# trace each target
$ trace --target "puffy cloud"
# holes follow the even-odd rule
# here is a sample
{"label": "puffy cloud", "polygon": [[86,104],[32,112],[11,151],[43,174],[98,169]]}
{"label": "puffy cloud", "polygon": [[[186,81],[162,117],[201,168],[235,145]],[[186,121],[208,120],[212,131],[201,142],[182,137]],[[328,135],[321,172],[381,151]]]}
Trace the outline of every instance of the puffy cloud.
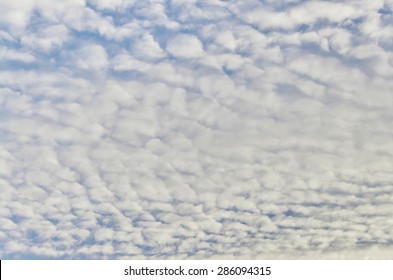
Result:
{"label": "puffy cloud", "polygon": [[36,34],[27,34],[21,38],[22,44],[29,48],[41,50],[45,52],[50,51],[55,48],[60,47],[67,41],[69,30],[63,25],[53,25],[55,26],[50,26],[44,29],[40,29]]}
{"label": "puffy cloud", "polygon": [[132,50],[136,57],[138,57],[142,59],[158,59],[163,57],[164,56],[164,52],[159,45],[152,35],[148,34],[144,34],[141,38],[137,40],[136,44],[132,49]]}
{"label": "puffy cloud", "polygon": [[0,189],[0,257],[5,258],[127,259],[308,258],[391,258],[393,225],[391,216],[393,192],[391,129],[392,113],[392,45],[390,39],[391,5],[386,1],[220,1],[162,0],[134,1],[71,0],[61,2],[37,1],[1,3],[0,59],[4,62],[0,68]]}
{"label": "puffy cloud", "polygon": [[29,22],[30,14],[34,8],[35,2],[33,1],[9,2],[7,1],[1,1],[0,6],[1,10],[5,11],[0,17],[0,22],[14,32],[18,32],[19,30],[24,28]]}
{"label": "puffy cloud", "polygon": [[172,55],[175,57],[182,58],[196,58],[202,55],[203,53],[203,47],[201,43],[197,37],[193,35],[183,34],[179,35],[178,35],[172,39],[170,41],[167,46],[167,51]]}
{"label": "puffy cloud", "polygon": [[30,53],[26,52],[19,52],[21,51],[5,48],[0,48],[0,60],[7,61],[16,61],[24,63],[31,63],[35,61],[36,60],[34,56]]}
{"label": "puffy cloud", "polygon": [[107,68],[108,62],[107,55],[105,50],[102,46],[98,45],[87,45],[78,50],[73,58],[77,67],[83,70],[96,71],[102,70]]}

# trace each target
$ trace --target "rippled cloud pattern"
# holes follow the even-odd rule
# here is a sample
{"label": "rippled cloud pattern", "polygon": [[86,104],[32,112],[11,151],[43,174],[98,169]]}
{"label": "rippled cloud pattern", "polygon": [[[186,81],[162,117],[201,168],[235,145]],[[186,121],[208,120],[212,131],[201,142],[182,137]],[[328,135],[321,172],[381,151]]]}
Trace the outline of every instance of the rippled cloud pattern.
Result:
{"label": "rippled cloud pattern", "polygon": [[224,259],[303,258],[393,258],[393,5],[391,1],[354,0],[350,1],[196,0],[71,0],[61,1],[39,0],[0,1],[0,257],[5,259]]}

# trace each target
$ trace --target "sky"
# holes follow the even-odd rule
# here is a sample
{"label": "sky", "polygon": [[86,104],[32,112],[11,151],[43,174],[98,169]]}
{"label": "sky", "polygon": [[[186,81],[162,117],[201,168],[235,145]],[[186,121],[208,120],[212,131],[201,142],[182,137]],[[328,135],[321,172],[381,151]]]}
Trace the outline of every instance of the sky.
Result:
{"label": "sky", "polygon": [[63,0],[0,0],[0,258],[7,259],[384,259],[393,257],[393,3],[389,0],[313,1],[291,0],[204,0]]}

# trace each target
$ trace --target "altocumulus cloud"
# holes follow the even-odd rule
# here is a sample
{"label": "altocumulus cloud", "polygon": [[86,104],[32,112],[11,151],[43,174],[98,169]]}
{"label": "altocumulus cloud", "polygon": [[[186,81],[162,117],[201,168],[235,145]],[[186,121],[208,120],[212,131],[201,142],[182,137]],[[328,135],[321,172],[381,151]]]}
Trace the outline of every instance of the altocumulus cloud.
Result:
{"label": "altocumulus cloud", "polygon": [[391,258],[393,251],[393,133],[391,126],[393,119],[393,7],[390,1],[288,1],[150,0],[142,1],[126,0],[6,1],[0,0],[0,31],[0,258],[109,259],[309,258]]}

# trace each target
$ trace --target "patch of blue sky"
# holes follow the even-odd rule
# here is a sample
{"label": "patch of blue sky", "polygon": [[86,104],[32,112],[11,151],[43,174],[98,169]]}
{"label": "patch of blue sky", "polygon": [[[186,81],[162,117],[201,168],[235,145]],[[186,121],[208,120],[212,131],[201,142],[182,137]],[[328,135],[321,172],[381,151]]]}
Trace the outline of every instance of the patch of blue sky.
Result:
{"label": "patch of blue sky", "polygon": [[297,26],[295,31],[298,32],[302,33],[310,31],[312,31],[312,26],[309,24],[301,24]]}
{"label": "patch of blue sky", "polygon": [[381,8],[378,10],[378,14],[379,13],[383,15],[391,15],[393,14],[393,10],[389,7],[387,6],[385,6]]}
{"label": "patch of blue sky", "polygon": [[104,47],[109,55],[113,55],[117,53],[121,49],[129,49],[135,38],[126,38],[119,41],[115,41],[112,39],[107,38],[101,34],[96,30],[85,30],[81,31],[73,30],[70,32],[71,38],[68,42],[64,43],[66,44],[62,47],[62,52],[67,53],[67,52],[72,53],[79,49],[83,46],[90,44],[97,44]]}
{"label": "patch of blue sky", "polygon": [[108,69],[108,74],[110,74],[113,78],[118,80],[121,81],[143,81],[147,78],[146,74],[141,71],[135,70],[130,70],[124,69],[120,70],[110,69],[109,71]]}
{"label": "patch of blue sky", "polygon": [[42,242],[42,238],[40,234],[41,233],[36,230],[28,230],[26,235],[27,239],[32,243],[30,244],[40,244]]}
{"label": "patch of blue sky", "polygon": [[10,218],[10,219],[13,223],[17,224],[24,220],[25,218],[21,216],[17,215],[12,215]]}
{"label": "patch of blue sky", "polygon": [[48,64],[40,60],[37,60],[33,62],[25,62],[17,60],[13,60],[11,59],[9,60],[3,61],[0,65],[0,70],[7,71],[31,71],[39,69],[46,68]]}
{"label": "patch of blue sky", "polygon": [[[21,48],[22,46],[21,41],[15,37],[7,38],[8,37],[2,38],[0,36],[0,45],[7,48],[11,49],[15,49],[17,50]],[[2,27],[0,24],[0,29],[2,29]]]}
{"label": "patch of blue sky", "polygon": [[299,213],[290,209],[289,209],[283,212],[283,214],[284,216],[289,217],[299,217],[303,216]]}

